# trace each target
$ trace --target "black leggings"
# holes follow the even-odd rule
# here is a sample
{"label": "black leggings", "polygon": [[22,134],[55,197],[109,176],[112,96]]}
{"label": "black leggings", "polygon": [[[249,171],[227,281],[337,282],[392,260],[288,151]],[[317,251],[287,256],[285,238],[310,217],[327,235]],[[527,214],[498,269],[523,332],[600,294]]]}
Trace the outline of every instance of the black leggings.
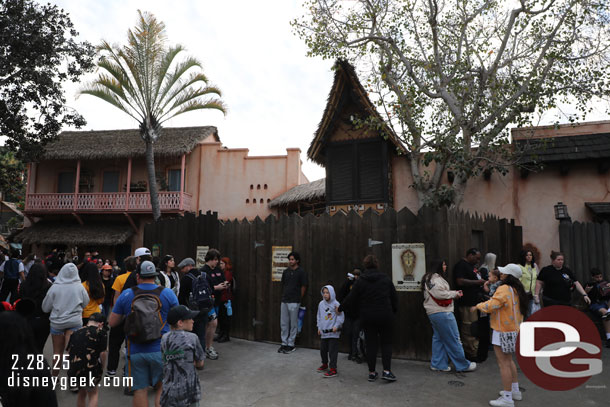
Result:
{"label": "black leggings", "polygon": [[226,302],[222,302],[219,307],[218,312],[218,324],[219,334],[225,336],[229,337],[230,335],[231,322],[232,316],[228,316],[227,313]]}
{"label": "black leggings", "polygon": [[392,346],[393,324],[393,320],[379,320],[377,321],[362,321],[362,327],[365,335],[366,345],[366,356],[369,369],[369,372],[375,372],[377,351],[380,345],[381,347],[382,363],[384,370],[390,371],[391,369]]}

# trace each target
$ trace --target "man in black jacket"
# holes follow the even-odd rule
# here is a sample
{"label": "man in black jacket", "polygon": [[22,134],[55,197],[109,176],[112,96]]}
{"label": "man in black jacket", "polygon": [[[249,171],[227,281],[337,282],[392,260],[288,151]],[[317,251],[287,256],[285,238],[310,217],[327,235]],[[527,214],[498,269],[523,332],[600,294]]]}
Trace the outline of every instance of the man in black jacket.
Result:
{"label": "man in black jacket", "polygon": [[478,321],[478,311],[471,311],[471,307],[477,304],[481,300],[482,288],[485,282],[477,271],[476,266],[479,262],[481,257],[480,251],[475,248],[471,248],[466,253],[466,257],[460,260],[453,268],[453,276],[457,289],[463,291],[463,296],[457,303],[459,327],[460,334],[466,357],[471,361],[478,361],[478,347],[479,341],[477,337],[472,335],[473,333],[471,327],[474,322]]}

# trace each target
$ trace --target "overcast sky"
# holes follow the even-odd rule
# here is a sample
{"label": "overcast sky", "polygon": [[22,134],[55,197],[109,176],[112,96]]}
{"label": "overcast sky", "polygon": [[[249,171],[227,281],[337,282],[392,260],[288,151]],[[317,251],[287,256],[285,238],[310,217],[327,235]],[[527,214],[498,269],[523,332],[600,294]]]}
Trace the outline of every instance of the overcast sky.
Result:
{"label": "overcast sky", "polygon": [[[269,0],[261,2],[246,0],[232,1],[186,0],[171,1],[145,0],[51,0],[70,14],[71,19],[81,38],[97,45],[102,38],[112,43],[126,44],[126,31],[137,23],[137,10],[148,11],[165,23],[170,44],[183,44],[189,54],[199,59],[208,78],[221,89],[229,111],[226,117],[214,110],[189,112],[167,122],[165,126],[217,126],[222,143],[231,148],[250,148],[250,155],[268,155],[285,154],[288,147],[300,147],[306,176],[312,181],[325,176],[324,169],[306,159],[306,151],[321,118],[333,78],[331,68],[333,61],[306,57],[306,48],[302,41],[292,34],[290,21],[302,14],[301,0]],[[85,95],[75,99],[78,86],[69,86],[67,90],[68,104],[84,115],[88,123],[85,130],[133,128],[137,127],[133,119],[100,99]]]}

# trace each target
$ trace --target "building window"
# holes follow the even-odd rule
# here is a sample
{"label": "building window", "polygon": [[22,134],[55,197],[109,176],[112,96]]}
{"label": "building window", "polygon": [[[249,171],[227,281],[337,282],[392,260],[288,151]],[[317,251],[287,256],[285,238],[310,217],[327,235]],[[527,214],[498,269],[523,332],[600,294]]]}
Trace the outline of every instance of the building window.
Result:
{"label": "building window", "polygon": [[389,201],[388,170],[388,159],[387,146],[383,140],[370,141],[354,141],[346,143],[339,143],[329,146],[326,151],[327,187],[327,203],[331,204],[366,203],[374,203],[385,202]]}
{"label": "building window", "polygon": [[246,199],[246,204],[249,204],[250,202],[250,200],[248,199]]}
{"label": "building window", "polygon": [[75,176],[75,172],[60,172],[58,176],[58,190],[57,188],[58,193],[74,193]]}
{"label": "building window", "polygon": [[119,192],[119,171],[104,171],[103,173],[102,192]]}
{"label": "building window", "polygon": [[168,172],[168,190],[171,191],[180,191],[181,181],[181,170],[179,169],[170,169]]}
{"label": "building window", "polygon": [[264,184],[264,189],[267,190],[268,189],[268,185],[266,184]]}
{"label": "building window", "polygon": [[261,189],[261,185],[259,183],[257,186],[257,190],[260,190]]}
{"label": "building window", "polygon": [[254,189],[254,185],[252,183],[250,186],[250,190],[253,190]]}

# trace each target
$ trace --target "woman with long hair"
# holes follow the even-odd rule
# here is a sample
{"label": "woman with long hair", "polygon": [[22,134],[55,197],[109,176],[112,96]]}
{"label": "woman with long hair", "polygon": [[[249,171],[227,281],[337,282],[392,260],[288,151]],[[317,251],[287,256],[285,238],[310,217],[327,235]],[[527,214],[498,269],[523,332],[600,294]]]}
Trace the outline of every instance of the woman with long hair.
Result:
{"label": "woman with long hair", "polygon": [[100,312],[100,305],[103,304],[105,297],[105,289],[97,265],[93,263],[88,263],[83,266],[83,273],[85,280],[82,284],[86,291],[90,299],[82,313],[82,322],[83,326],[87,325],[88,320],[91,315],[97,312]]}
{"label": "woman with long hair", "polygon": [[431,370],[447,372],[452,371],[448,363],[450,358],[458,372],[467,372],[476,370],[476,363],[467,360],[460,340],[457,323],[455,319],[453,299],[458,299],[463,295],[461,291],[453,291],[444,277],[448,268],[445,260],[431,260],[428,270],[422,279],[421,288],[424,295],[424,306],[433,329],[432,345]]}
{"label": "woman with long hair", "polygon": [[42,303],[48,291],[52,284],[48,281],[46,268],[42,263],[37,263],[32,265],[24,283],[19,286],[19,295],[20,301],[32,300],[34,307],[33,311],[27,318],[33,333],[36,346],[38,353],[42,353],[47,339],[49,335],[50,329],[49,314],[42,310]]}
{"label": "woman with long hair", "polygon": [[37,406],[44,407],[56,407],[58,402],[52,385],[33,387],[16,384],[8,386],[8,377],[17,376],[22,382],[26,379],[31,383],[35,381],[42,383],[43,379],[47,382],[51,382],[49,366],[46,360],[42,359],[42,353],[38,351],[33,339],[33,334],[28,323],[16,312],[0,312],[0,332],[2,332],[2,339],[0,343],[0,388],[0,403],[5,407]]}
{"label": "woman with long hair", "polygon": [[218,342],[226,342],[230,340],[230,329],[232,316],[229,315],[228,308],[230,306],[232,311],[232,305],[234,285],[233,270],[231,259],[227,257],[222,257],[219,263],[220,270],[224,273],[224,277],[228,288],[222,291],[221,300],[221,304],[219,308],[218,324],[219,330]]}
{"label": "woman with long hair", "polygon": [[531,250],[521,250],[519,258],[519,264],[522,270],[522,276],[520,280],[528,297],[528,311],[525,317],[529,317],[535,311],[540,307],[534,302],[533,296],[535,292],[537,276],[539,275],[539,269],[534,255]]}
{"label": "woman with long hair", "polygon": [[519,264],[509,264],[504,267],[499,267],[500,277],[502,282],[490,300],[478,304],[471,308],[490,314],[492,331],[492,342],[502,381],[503,388],[498,399],[488,402],[493,406],[514,406],[514,400],[522,400],[522,395],[519,389],[516,366],[512,357],[515,350],[516,338],[520,325],[527,310],[527,296],[520,280],[522,272]]}
{"label": "woman with long hair", "polygon": [[102,304],[102,314],[107,318],[110,314],[112,308],[114,296],[114,291],[112,288],[115,278],[113,275],[113,269],[111,265],[105,264],[102,268],[101,276],[101,280],[104,287],[105,294],[104,298],[104,302]]}
{"label": "woman with long hair", "polygon": [[[89,303],[89,296],[79,277],[79,272],[76,266],[72,263],[67,263],[60,270],[55,281],[48,291],[42,303],[42,310],[45,312],[50,312],[50,330],[53,343],[54,360],[61,360],[63,354],[70,337],[73,332],[82,327],[82,314],[83,310]],[[53,375],[56,376],[60,373],[61,364],[53,365]],[[97,273],[97,267],[93,265],[96,271]]]}
{"label": "woman with long hair", "polygon": [[365,269],[342,304],[338,308],[339,313],[346,309],[357,309],[361,319],[361,326],[365,333],[366,347],[366,355],[369,371],[368,380],[374,382],[379,376],[376,369],[377,350],[381,348],[383,370],[382,379],[389,381],[395,381],[396,377],[391,371],[392,341],[395,314],[398,309],[398,302],[396,290],[392,281],[387,274],[379,271],[377,257],[373,255],[367,255],[363,261]]}
{"label": "woman with long hair", "polygon": [[162,260],[159,266],[161,276],[160,276],[162,284],[167,288],[171,288],[178,297],[180,283],[180,279],[177,271],[176,270],[174,257],[170,255],[166,255]]}
{"label": "woman with long hair", "polygon": [[583,297],[588,306],[592,303],[582,285],[577,280],[570,269],[564,266],[564,256],[562,252],[552,251],[550,256],[552,261],[552,264],[543,268],[538,275],[536,284],[535,293],[533,297],[536,304],[540,303],[540,294],[542,290],[542,302],[544,307],[554,305],[560,305],[571,306],[572,290],[576,289]]}

